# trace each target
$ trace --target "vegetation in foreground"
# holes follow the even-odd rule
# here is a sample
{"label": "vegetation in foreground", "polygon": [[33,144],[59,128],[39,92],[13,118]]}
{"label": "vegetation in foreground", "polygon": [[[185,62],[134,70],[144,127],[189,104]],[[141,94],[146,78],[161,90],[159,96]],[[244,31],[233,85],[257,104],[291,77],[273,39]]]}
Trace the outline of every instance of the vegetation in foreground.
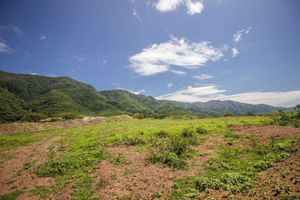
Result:
{"label": "vegetation in foreground", "polygon": [[[41,199],[52,198],[65,194],[74,199],[99,199],[101,192],[109,187],[113,187],[112,183],[124,179],[129,183],[136,171],[129,167],[135,164],[122,154],[112,154],[109,149],[118,148],[134,148],[138,152],[146,156],[145,164],[152,165],[164,170],[179,171],[189,174],[191,169],[196,169],[192,162],[199,157],[205,157],[205,152],[198,152],[196,148],[212,137],[224,138],[220,146],[216,145],[215,149],[216,155],[212,157],[202,166],[196,166],[197,171],[191,176],[189,175],[178,178],[174,177],[173,190],[169,197],[165,190],[159,188],[150,195],[151,197],[176,199],[195,198],[202,194],[206,194],[207,190],[225,191],[239,195],[249,191],[255,183],[257,174],[271,167],[277,162],[283,161],[292,154],[293,145],[298,138],[275,138],[268,141],[262,141],[259,136],[250,134],[240,135],[233,134],[228,128],[229,125],[253,125],[270,124],[272,120],[266,117],[228,117],[224,118],[216,118],[181,120],[164,119],[160,120],[153,120],[149,119],[118,122],[106,122],[102,124],[65,129],[57,129],[40,132],[5,134],[0,135],[0,145],[1,167],[5,167],[6,163],[13,160],[15,155],[10,153],[14,150],[29,147],[52,138],[61,138],[47,149],[47,158],[43,163],[36,159],[30,154],[26,159],[17,161],[25,163],[19,168],[11,169],[15,171],[14,176],[3,182],[3,186],[17,184],[17,180],[27,173],[36,176],[36,180],[50,178],[55,181],[50,185],[33,185],[24,190],[20,184],[7,191],[1,191],[1,199],[9,198],[14,199],[19,195],[31,195]],[[114,170],[125,169],[123,174],[114,172],[108,180],[101,177],[95,184],[95,174],[98,164],[106,160]],[[119,198],[131,198],[127,195],[115,196]]]}

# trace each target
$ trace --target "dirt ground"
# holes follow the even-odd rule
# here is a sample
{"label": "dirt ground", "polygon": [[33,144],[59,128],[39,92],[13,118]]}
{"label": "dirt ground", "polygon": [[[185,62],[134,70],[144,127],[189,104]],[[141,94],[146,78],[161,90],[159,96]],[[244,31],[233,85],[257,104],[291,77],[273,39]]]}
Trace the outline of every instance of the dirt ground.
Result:
{"label": "dirt ground", "polygon": [[244,126],[240,125],[235,125],[230,127],[230,128],[234,133],[235,134],[239,135],[246,134],[251,134],[258,135],[262,140],[267,142],[268,141],[272,138],[277,139],[292,137],[298,135],[300,135],[300,129],[288,126],[275,126],[255,125],[248,125]]}
{"label": "dirt ground", "polygon": [[121,146],[111,147],[107,150],[113,155],[123,155],[126,163],[121,165],[114,165],[108,161],[102,161],[98,166],[94,174],[95,180],[94,188],[98,195],[104,200],[109,200],[118,199],[126,197],[130,197],[130,199],[166,199],[172,188],[173,180],[180,177],[185,176],[195,175],[201,172],[201,166],[214,155],[214,149],[222,143],[223,139],[219,136],[213,136],[202,144],[196,147],[195,150],[203,155],[199,156],[191,160],[189,164],[191,167],[187,170],[177,170],[157,164],[150,163],[147,159],[145,154],[137,152],[134,147],[128,146]]}
{"label": "dirt ground", "polygon": [[[99,163],[93,175],[95,179],[93,186],[95,193],[104,200],[117,199],[128,197],[131,199],[166,199],[172,188],[173,180],[180,177],[205,173],[202,168],[203,164],[216,155],[215,150],[218,146],[224,144],[224,139],[221,134],[216,134],[211,136],[203,143],[193,148],[200,154],[189,161],[189,168],[185,170],[176,170],[157,164],[150,163],[147,159],[147,154],[139,152],[134,147],[123,145],[106,147],[113,157],[120,155],[124,160],[119,164],[114,164],[109,160],[104,160]],[[39,178],[34,174],[33,169],[37,166],[47,161],[51,152],[50,148],[55,148],[59,143],[60,137],[55,137],[50,139],[46,139],[34,143],[29,146],[20,147],[11,151],[14,156],[12,159],[5,160],[1,163],[0,184],[0,194],[7,193],[19,189],[26,191],[17,199],[35,199],[31,196],[27,192],[39,185],[46,186],[50,186],[54,184],[54,179],[50,178]],[[257,179],[260,184],[247,193],[243,194],[231,194],[227,192],[208,190],[205,194],[201,193],[198,199],[206,199],[207,194],[218,199],[281,199],[286,195],[300,195],[300,141],[295,146],[295,150],[291,157],[258,174]],[[233,134],[254,134],[258,135],[266,141],[271,139],[272,137],[279,138],[291,137],[300,135],[300,129],[289,127],[267,126],[232,126]],[[73,191],[72,186],[68,185],[60,193],[56,199],[70,199]],[[25,163],[32,162],[32,167],[28,170],[21,170]]]}
{"label": "dirt ground", "polygon": [[68,128],[81,126],[86,125],[90,125],[102,123],[110,121],[120,121],[133,120],[133,118],[127,115],[118,115],[120,116],[104,117],[86,117],[78,119],[52,122],[38,122],[40,123],[32,122],[17,122],[5,124],[0,124],[0,134],[5,134],[10,133],[21,132],[40,131],[48,129],[63,128]]}
{"label": "dirt ground", "polygon": [[[18,148],[12,151],[11,154],[14,155],[12,159],[2,161],[1,165],[0,182],[0,194],[11,192],[18,188],[23,190],[28,191],[38,186],[50,186],[54,184],[54,178],[41,178],[37,177],[33,171],[34,168],[40,165],[48,160],[51,148],[55,148],[59,141],[60,137],[54,137],[54,138],[42,140],[37,142],[30,146],[26,146]],[[27,170],[23,170],[24,164],[29,162],[33,165]]]}

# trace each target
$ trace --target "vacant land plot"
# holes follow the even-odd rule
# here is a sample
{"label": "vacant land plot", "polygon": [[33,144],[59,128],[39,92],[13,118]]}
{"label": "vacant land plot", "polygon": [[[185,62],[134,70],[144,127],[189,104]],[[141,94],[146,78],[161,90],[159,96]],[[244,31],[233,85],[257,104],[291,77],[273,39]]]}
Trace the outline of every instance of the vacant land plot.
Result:
{"label": "vacant land plot", "polygon": [[[179,120],[168,119],[158,120],[147,119],[143,120],[109,121],[105,120],[98,124],[66,128],[57,127],[49,129],[41,129],[15,133],[11,131],[0,134],[0,199],[151,199],[300,199],[300,160],[299,141],[300,129],[288,127],[268,126],[269,119],[265,117],[228,117],[222,118]],[[5,127],[10,130],[8,123]]]}

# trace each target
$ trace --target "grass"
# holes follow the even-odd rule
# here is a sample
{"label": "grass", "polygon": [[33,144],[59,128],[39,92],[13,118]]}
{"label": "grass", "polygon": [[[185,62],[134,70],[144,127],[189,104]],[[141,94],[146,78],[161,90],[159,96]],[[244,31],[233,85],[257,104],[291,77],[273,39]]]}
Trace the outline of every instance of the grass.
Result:
{"label": "grass", "polygon": [[204,175],[200,176],[194,176],[177,179],[174,184],[174,189],[171,195],[170,199],[196,198],[199,192],[203,192],[207,189],[220,190],[225,190],[234,193],[246,191],[250,189],[255,182],[255,175],[259,172],[270,168],[274,163],[282,160],[289,156],[292,150],[294,139],[271,140],[268,144],[263,144],[254,136],[238,136],[230,134],[225,135],[225,141],[236,142],[237,144],[239,140],[247,138],[250,142],[250,146],[228,145],[221,146],[218,150],[218,156],[206,162]]}
{"label": "grass", "polygon": [[24,193],[22,192],[24,191],[18,190],[2,195],[0,195],[0,200],[16,200],[18,197],[19,196]]}
{"label": "grass", "polygon": [[[62,137],[57,150],[52,152],[48,161],[33,169],[37,176],[42,177],[53,177],[55,180],[55,185],[50,187],[36,187],[32,192],[33,195],[43,198],[59,194],[60,191],[68,185],[72,185],[73,190],[72,199],[98,199],[93,190],[92,185],[94,181],[92,175],[97,165],[101,160],[105,159],[109,161],[115,166],[125,165],[129,162],[121,155],[111,155],[106,152],[106,147],[114,145],[128,145],[146,153],[151,162],[158,163],[175,169],[182,168],[188,168],[187,161],[195,155],[192,147],[203,142],[213,134],[221,134],[228,131],[228,125],[237,124],[262,124],[271,120],[265,117],[227,117],[225,118],[217,118],[195,119],[186,120],[180,119],[169,119],[157,120],[149,119],[125,121],[117,122],[113,121],[99,124],[66,129],[60,129],[44,131],[44,135],[50,138],[57,135]],[[234,156],[238,155],[251,156],[257,156],[253,161],[261,161],[259,162],[253,162],[251,172],[255,173],[260,170],[264,169],[274,162],[274,158],[273,154],[266,162],[258,156],[258,151],[254,151],[254,148],[246,149],[239,149],[231,147],[224,147],[219,149],[218,155],[225,155],[225,157],[219,156],[216,160],[212,160],[206,167],[207,172],[215,179],[219,181],[220,186],[216,185],[212,185],[212,180],[207,177],[203,180],[198,177],[191,177],[176,181],[174,185],[178,188],[172,193],[176,194],[177,192],[192,196],[203,188],[216,187],[224,189],[226,185],[231,185],[229,189],[235,188],[239,189],[235,184],[242,184],[246,185],[252,181],[252,175],[240,173],[245,171],[239,169]],[[0,135],[0,148],[11,149],[31,144],[44,138],[34,133],[18,133],[14,134]],[[266,150],[268,151],[276,149],[282,157],[288,156],[289,141],[274,141],[273,147]],[[234,168],[225,170],[220,167],[228,162],[234,163]],[[233,142],[240,139],[227,135],[226,140]],[[98,187],[104,187],[108,183],[99,182]],[[118,179],[117,175],[113,174],[111,178],[113,180]],[[24,170],[31,168],[30,163],[24,167]],[[185,186],[190,184],[192,185],[187,192]],[[124,172],[125,175],[130,176],[130,170]],[[160,196],[160,190],[153,196]],[[223,182],[228,179],[228,183]],[[194,185],[198,181],[197,186]]]}

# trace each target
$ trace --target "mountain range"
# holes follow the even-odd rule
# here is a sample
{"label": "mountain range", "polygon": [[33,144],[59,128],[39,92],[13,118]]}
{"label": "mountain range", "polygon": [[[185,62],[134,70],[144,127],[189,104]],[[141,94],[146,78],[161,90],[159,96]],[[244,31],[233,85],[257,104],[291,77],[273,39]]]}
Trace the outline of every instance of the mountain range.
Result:
{"label": "mountain range", "polygon": [[187,103],[163,100],[158,100],[153,97],[140,94],[138,95],[120,89],[105,91],[98,91],[90,85],[77,81],[68,77],[50,77],[35,75],[11,73],[0,71],[0,122],[13,121],[20,120],[29,113],[42,113],[49,117],[60,116],[67,114],[82,115],[109,115],[126,114],[133,115],[140,118],[145,117],[161,118],[171,116],[218,116],[227,115],[260,114],[270,113],[280,109],[284,110],[288,109],[261,104],[255,105],[231,101],[223,101],[215,100],[207,102]]}

